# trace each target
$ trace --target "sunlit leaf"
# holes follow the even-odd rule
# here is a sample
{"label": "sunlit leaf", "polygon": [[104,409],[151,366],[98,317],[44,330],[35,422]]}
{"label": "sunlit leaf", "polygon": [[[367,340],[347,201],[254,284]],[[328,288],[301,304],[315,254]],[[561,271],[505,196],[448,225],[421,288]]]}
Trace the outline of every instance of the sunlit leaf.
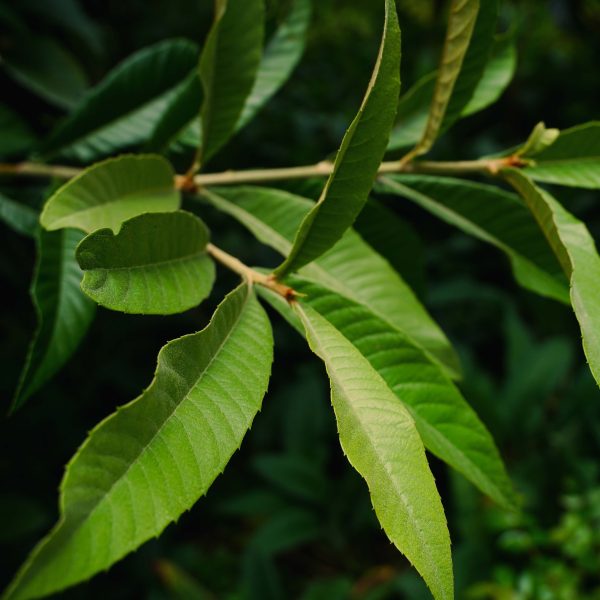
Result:
{"label": "sunlit leaf", "polygon": [[114,235],[111,229],[99,229],[84,239],[77,248],[76,257],[84,273],[81,289],[97,303],[112,310],[140,314],[170,314],[182,312],[197,305],[210,294],[215,275],[214,263],[205,251],[210,235],[202,221],[190,213],[182,211],[144,214],[124,222],[118,234]]}
{"label": "sunlit leaf", "polygon": [[149,539],[156,536],[170,523],[177,519],[204,494],[238,448],[259,409],[267,387],[272,359],[272,336],[268,320],[249,286],[242,285],[222,302],[210,323],[204,330],[169,342],[160,352],[154,381],[137,399],[122,407],[95,428],[68,465],[61,487],[60,520],[47,537],[36,547],[3,596],[5,600],[32,598],[51,594],[85,580],[104,570]]}
{"label": "sunlit leaf", "polygon": [[46,202],[40,218],[41,225],[50,231],[66,227],[74,227],[89,233],[97,229],[109,228],[116,232],[123,221],[147,212],[166,212],[179,209],[180,200],[179,195],[174,186],[174,173],[170,164],[160,156],[146,155],[127,155],[105,160],[90,167],[58,189]]}

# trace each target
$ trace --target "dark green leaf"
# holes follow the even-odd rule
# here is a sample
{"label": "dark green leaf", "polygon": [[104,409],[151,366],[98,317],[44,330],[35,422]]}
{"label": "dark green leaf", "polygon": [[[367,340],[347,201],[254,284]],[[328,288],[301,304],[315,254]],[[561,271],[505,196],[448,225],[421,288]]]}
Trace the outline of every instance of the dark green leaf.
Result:
{"label": "dark green leaf", "polygon": [[185,311],[197,305],[210,294],[215,276],[214,263],[205,250],[210,236],[208,230],[202,221],[190,213],[181,211],[166,213],[144,214],[124,222],[118,234],[114,235],[111,229],[100,229],[86,237],[77,248],[76,257],[84,273],[81,285],[83,291],[96,302],[104,307],[128,313],[143,314],[172,314]]}
{"label": "dark green leaf", "polygon": [[170,342],[160,351],[154,381],[137,399],[118,410],[94,429],[68,465],[61,487],[61,518],[53,530],[34,550],[5,593],[4,600],[14,600],[48,595],[85,580],[108,567],[160,532],[189,508],[204,494],[238,448],[259,409],[267,387],[272,359],[272,336],[268,320],[249,286],[243,285],[226,297],[205,329]]}
{"label": "dark green leaf", "polygon": [[524,288],[569,304],[568,283],[552,251],[532,216],[517,196],[503,191],[496,187],[444,177],[402,175],[398,176],[387,176],[381,180],[381,190],[409,199],[438,217],[485,242],[492,244],[506,253],[510,261],[515,278]]}
{"label": "dark green leaf", "polygon": [[29,126],[14,112],[3,105],[0,105],[0,134],[0,156],[9,157],[27,152],[33,145],[35,141],[35,137]]}
{"label": "dark green leaf", "polygon": [[204,162],[210,159],[227,141],[234,132],[248,96],[252,90],[260,62],[264,31],[264,8],[262,0],[215,0],[215,19],[202,53],[199,66],[199,73],[204,91],[204,102],[201,113],[202,125],[202,140],[200,161]]}
{"label": "dark green leaf", "polygon": [[40,230],[38,240],[38,259],[31,292],[38,319],[38,328],[31,344],[26,362],[12,406],[12,410],[17,409],[33,394],[37,391],[65,365],[85,335],[93,319],[95,312],[95,304],[85,297],[79,286],[82,274],[75,260],[75,248],[83,236],[79,231],[68,229],[51,233]]}
{"label": "dark green leaf", "polygon": [[275,276],[282,277],[306,265],[331,248],[352,224],[360,212],[366,201],[385,151],[395,115],[400,87],[400,33],[394,0],[386,0],[385,24],[380,49],[375,68],[360,110],[345,135],[335,160],[333,171],[327,182],[319,200],[302,222],[294,240],[293,246],[284,262],[275,271]]}
{"label": "dark green leaf", "polygon": [[148,155],[127,155],[105,160],[90,167],[58,189],[46,202],[40,218],[41,225],[50,231],[66,227],[74,227],[89,233],[97,229],[109,228],[116,232],[124,221],[144,213],[173,211],[179,209],[180,197],[174,186],[174,175],[171,165],[160,156]]}
{"label": "dark green leaf", "polygon": [[12,200],[0,193],[0,220],[19,233],[32,237],[34,236],[39,226],[39,217],[37,212],[30,207]]}
{"label": "dark green leaf", "polygon": [[58,155],[82,162],[90,162],[98,158],[141,143],[150,138],[164,111],[179,91],[197,61],[197,46],[186,40],[166,40],[137,52],[116,67],[95,87],[89,92],[83,100],[55,131],[40,150],[46,158]]}

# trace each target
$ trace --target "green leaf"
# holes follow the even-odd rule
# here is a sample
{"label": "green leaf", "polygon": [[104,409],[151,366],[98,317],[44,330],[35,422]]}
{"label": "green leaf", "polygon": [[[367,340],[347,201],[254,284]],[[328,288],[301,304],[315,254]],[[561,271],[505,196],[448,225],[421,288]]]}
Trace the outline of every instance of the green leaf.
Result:
{"label": "green leaf", "polygon": [[144,213],[173,211],[179,209],[180,197],[174,186],[174,173],[170,164],[160,156],[148,155],[127,155],[105,160],[90,167],[58,189],[47,201],[41,214],[40,221],[43,227],[49,230],[54,230],[66,227],[78,228],[88,233],[97,229],[110,228],[116,232],[123,221]]}
{"label": "green leaf", "polygon": [[[393,329],[383,320],[364,307],[303,278],[293,277],[289,281],[296,291],[306,295],[302,302],[315,310],[340,332],[367,360],[413,417],[418,431],[427,449],[461,473],[483,492],[505,508],[515,508],[514,492],[497,449],[488,431],[451,381],[431,359],[406,336]],[[271,293],[262,295],[289,321],[291,310]]]}
{"label": "green leaf", "polygon": [[38,215],[36,211],[28,206],[12,200],[0,193],[0,220],[16,231],[22,234],[30,237],[34,236],[38,228]]}
{"label": "green leaf", "polygon": [[[398,107],[396,122],[391,134],[387,150],[395,150],[416,144],[423,137],[434,92],[437,75],[437,71],[425,76],[409,89],[407,93],[401,97]],[[512,80],[516,67],[516,49],[514,43],[511,39],[504,39],[495,42],[489,59],[479,82],[476,87],[470,100],[462,110],[460,118],[467,117],[488,107],[498,99]]]}
{"label": "green leaf", "polygon": [[352,224],[360,212],[366,201],[385,151],[395,115],[400,86],[400,33],[394,0],[386,0],[385,24],[377,62],[363,102],[358,113],[345,135],[335,160],[333,171],[327,182],[319,200],[302,222],[294,240],[293,246],[284,262],[275,271],[275,275],[280,278],[306,265],[331,248]]}
{"label": "green leaf", "polygon": [[271,38],[263,54],[253,88],[246,100],[243,109],[236,126],[236,130],[243,128],[277,92],[289,78],[291,74],[299,62],[304,52],[306,37],[311,15],[311,0],[293,0],[292,4],[286,17]]}
{"label": "green leaf", "polygon": [[234,132],[248,96],[252,90],[260,62],[264,32],[264,6],[262,0],[215,0],[215,20],[207,39],[200,59],[199,74],[204,90],[204,102],[201,113],[202,129],[202,142],[199,161],[204,162],[212,157],[227,141]]}
{"label": "green leaf", "polygon": [[325,363],[331,382],[331,397],[337,421],[341,445],[351,464],[366,479],[376,514],[384,530],[392,542],[412,563],[427,583],[436,599],[453,599],[453,580],[450,541],[442,504],[426,459],[424,448],[412,418],[407,410],[369,363],[347,339],[311,307],[296,303],[295,308],[304,325],[309,346]]}
{"label": "green leaf", "polygon": [[538,187],[523,173],[515,169],[506,169],[501,172],[505,178],[519,193],[534,216],[561,264],[565,273],[570,280],[570,293],[572,305],[580,326],[583,340],[583,348],[593,375],[600,386],[600,261],[593,238],[584,224],[563,208],[561,204],[548,193]]}
{"label": "green leaf", "polygon": [[[427,153],[433,145],[441,129],[450,104],[453,92],[458,83],[462,66],[468,51],[480,10],[480,0],[452,0],[451,3],[445,42],[439,67],[437,73],[435,88],[428,115],[427,123],[422,137],[413,150],[409,153],[409,157],[415,157]],[[462,81],[459,99],[453,108],[453,112],[458,116],[465,104],[469,101],[476,84],[473,76],[479,69],[480,60],[477,53],[481,49],[477,47],[469,56],[474,60],[472,73],[471,65]],[[483,4],[486,11],[495,6],[495,1],[486,0]],[[483,38],[477,42],[486,43]],[[481,72],[485,63],[485,59],[481,66]],[[470,95],[468,88],[472,88]]]}
{"label": "green leaf", "polygon": [[523,170],[532,179],[543,182],[561,185],[595,189],[600,188],[600,122],[591,122],[562,131],[554,143],[545,149],[533,155],[532,165]]}
{"label": "green leaf", "polygon": [[33,145],[35,141],[35,137],[28,124],[15,113],[4,105],[0,105],[0,130],[2,134],[0,137],[0,156],[9,157],[27,152]]}
{"label": "green leaf", "polygon": [[187,510],[204,494],[238,448],[259,409],[267,387],[272,359],[272,337],[269,320],[249,287],[243,284],[225,298],[206,329],[170,342],[160,351],[154,381],[137,399],[119,409],[94,429],[67,467],[61,487],[61,517],[55,528],[34,550],[4,595],[4,600],[32,598],[50,594],[85,580],[110,566],[149,539],[155,536]]}
{"label": "green leaf", "polygon": [[58,43],[53,39],[36,35],[16,35],[14,44],[3,53],[3,65],[11,76],[22,85],[52,104],[63,109],[72,109],[84,94],[88,84],[86,75],[78,61]]}
{"label": "green leaf", "polygon": [[[392,326],[407,335],[431,354],[454,378],[460,375],[459,361],[451,345],[444,334],[415,296],[412,291],[390,265],[353,231],[348,230],[334,248],[300,271],[303,275],[318,283],[368,307]],[[315,203],[308,200],[279,190],[257,187],[221,188],[216,191],[204,191],[204,195],[214,206],[238,220],[262,242],[285,256],[289,253],[297,228]]]}
{"label": "green leaf", "polygon": [[382,177],[380,190],[409,199],[443,220],[471,235],[502,250],[508,256],[516,280],[524,287],[541,295],[569,304],[568,282],[565,278],[560,265],[534,219],[518,197],[493,186],[444,177],[403,175]]}
{"label": "green leaf", "polygon": [[42,155],[47,158],[58,156],[87,163],[120,150],[137,145],[149,139],[164,111],[179,91],[197,60],[197,47],[189,41],[176,39],[164,41],[139,51],[114,68],[97,86],[90,90],[84,99],[51,135],[41,149]]}
{"label": "green leaf", "polygon": [[548,129],[543,122],[539,122],[535,127],[526,142],[515,153],[516,156],[521,156],[526,157],[534,155],[542,151],[553,144],[561,133],[558,129]]}
{"label": "green leaf", "polygon": [[59,232],[50,233],[40,230],[37,239],[37,263],[31,290],[31,294],[37,315],[38,327],[30,347],[26,361],[12,405],[11,410],[17,410],[31,395],[36,392],[66,364],[79,345],[94,318],[95,306],[80,290],[81,271],[75,260],[75,248],[83,236],[78,230],[66,229]]}
{"label": "green leaf", "polygon": [[77,248],[76,257],[85,274],[81,286],[83,291],[97,303],[109,309],[136,314],[172,314],[185,311],[197,305],[209,295],[214,282],[215,274],[214,263],[205,251],[209,238],[209,232],[203,222],[191,213],[177,211],[168,213],[144,214],[124,222],[118,234],[114,235],[111,229],[98,230],[86,237]]}

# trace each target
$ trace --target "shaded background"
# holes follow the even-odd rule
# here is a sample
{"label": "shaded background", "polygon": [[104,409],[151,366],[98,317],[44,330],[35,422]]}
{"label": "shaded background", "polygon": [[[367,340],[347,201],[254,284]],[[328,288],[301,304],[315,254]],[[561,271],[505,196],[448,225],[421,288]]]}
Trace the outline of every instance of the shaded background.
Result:
{"label": "shaded background", "polygon": [[[457,598],[491,598],[499,600],[597,600],[600,596],[600,394],[585,366],[575,319],[564,307],[521,290],[514,283],[506,260],[500,254],[397,199],[389,204],[415,231],[421,250],[411,262],[412,279],[418,292],[458,348],[464,363],[463,391],[492,432],[525,503],[522,516],[499,511],[462,479],[432,459],[454,542]],[[273,379],[262,411],[239,452],[205,498],[160,537],[91,582],[61,595],[66,598],[343,599],[429,598],[417,576],[386,539],[373,515],[365,485],[346,463],[338,446],[324,371],[299,337],[273,316],[277,345]],[[158,350],[168,340],[203,327],[220,297],[234,285],[235,279],[221,270],[211,301],[187,314],[165,318],[126,316],[100,309],[86,341],[63,372],[13,417],[0,419],[0,555],[0,588],[9,579],[34,543],[56,520],[57,487],[64,466],[93,424],[136,395],[151,379]],[[31,75],[20,79],[0,68],[1,103],[21,115],[35,136],[43,136],[64,115],[38,88],[56,85],[74,98],[135,49],[175,35],[201,42],[212,20],[212,2],[205,0],[20,0],[0,3],[0,51]],[[522,142],[537,120],[561,128],[598,118],[600,37],[600,3],[596,0],[525,0],[504,3],[503,28],[516,31],[519,53],[518,75],[497,105],[456,125],[437,145],[433,155],[441,159],[471,158]],[[316,162],[335,150],[360,101],[377,52],[382,7],[372,0],[317,0],[306,55],[292,79],[264,111],[212,162],[211,169],[285,166]],[[3,227],[0,257],[3,310],[0,316],[0,387],[4,408],[8,406],[36,320],[27,295],[34,259],[32,242]],[[403,89],[435,67],[443,37],[445,2],[399,0],[403,35]],[[277,258],[224,216],[203,212],[217,243],[253,264],[274,265]],[[556,195],[600,237],[598,194],[561,188]],[[40,205],[46,193],[44,186],[28,182],[11,191],[22,200]],[[309,181],[289,188],[310,195],[319,189]],[[268,2],[271,24],[286,2]]]}

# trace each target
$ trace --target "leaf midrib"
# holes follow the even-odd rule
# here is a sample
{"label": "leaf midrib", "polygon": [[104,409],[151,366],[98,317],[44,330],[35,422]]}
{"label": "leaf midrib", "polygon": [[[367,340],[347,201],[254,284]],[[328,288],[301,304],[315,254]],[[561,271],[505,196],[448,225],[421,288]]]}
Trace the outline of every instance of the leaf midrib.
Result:
{"label": "leaf midrib", "polygon": [[185,255],[170,259],[159,261],[115,267],[94,267],[84,270],[84,272],[109,272],[135,270],[142,269],[148,267],[153,268],[168,267],[175,264],[193,260],[203,256],[208,256],[205,247],[200,250]]}

